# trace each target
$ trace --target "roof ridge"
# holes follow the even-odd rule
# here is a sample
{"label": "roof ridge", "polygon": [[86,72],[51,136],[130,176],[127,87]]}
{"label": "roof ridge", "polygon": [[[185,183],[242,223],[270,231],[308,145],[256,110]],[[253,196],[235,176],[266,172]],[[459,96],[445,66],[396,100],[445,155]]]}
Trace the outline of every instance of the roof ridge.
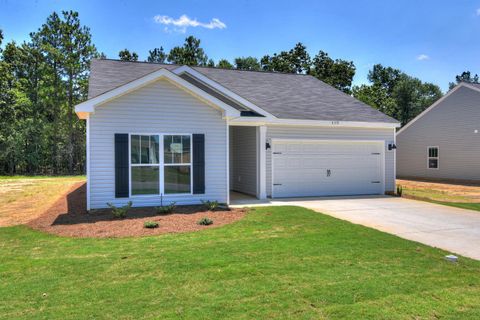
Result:
{"label": "roof ridge", "polygon": [[[232,68],[231,69],[227,68],[214,67],[204,66],[194,66],[186,65],[192,68],[199,68],[230,71],[243,72],[254,72],[268,74],[294,75],[295,76],[313,76],[309,74],[296,73],[286,72],[275,71],[263,70],[248,70]],[[111,61],[123,63],[136,63],[141,64],[160,65],[175,66],[180,67],[185,65],[180,64],[160,63],[156,62],[142,61],[127,61],[119,59],[107,58],[92,58],[92,60],[103,61],[108,60],[106,61]]]}

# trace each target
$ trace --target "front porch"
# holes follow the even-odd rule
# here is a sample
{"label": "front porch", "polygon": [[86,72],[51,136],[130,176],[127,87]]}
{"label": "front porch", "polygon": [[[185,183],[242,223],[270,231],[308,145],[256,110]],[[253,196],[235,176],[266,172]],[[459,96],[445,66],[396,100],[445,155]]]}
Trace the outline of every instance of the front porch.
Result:
{"label": "front porch", "polygon": [[264,199],[258,199],[256,196],[243,193],[235,191],[230,191],[230,206],[233,207],[237,207],[248,206],[257,205],[268,204],[272,201],[268,198]]}
{"label": "front porch", "polygon": [[251,203],[253,199],[265,201],[267,197],[266,192],[266,126],[236,126],[230,125],[229,130],[229,168],[228,172],[229,176],[230,204],[244,202]]}

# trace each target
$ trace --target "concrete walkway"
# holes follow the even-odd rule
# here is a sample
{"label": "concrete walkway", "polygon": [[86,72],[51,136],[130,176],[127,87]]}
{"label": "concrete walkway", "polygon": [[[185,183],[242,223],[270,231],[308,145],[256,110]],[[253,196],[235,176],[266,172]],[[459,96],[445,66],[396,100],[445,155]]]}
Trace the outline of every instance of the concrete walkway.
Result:
{"label": "concrete walkway", "polygon": [[[252,203],[248,205],[295,205],[307,208],[358,224],[370,227],[402,237],[458,254],[480,260],[480,212],[468,210],[401,198],[382,196],[369,196],[365,197],[302,198],[296,199],[273,200],[268,203]],[[240,207],[248,204],[242,203]]]}

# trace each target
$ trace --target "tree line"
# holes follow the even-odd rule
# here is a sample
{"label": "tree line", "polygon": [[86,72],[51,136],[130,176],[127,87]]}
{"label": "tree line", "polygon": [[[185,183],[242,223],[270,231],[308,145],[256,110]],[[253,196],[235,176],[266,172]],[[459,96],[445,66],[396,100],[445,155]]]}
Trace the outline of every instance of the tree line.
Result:
{"label": "tree line", "polygon": [[[2,45],[4,32],[0,32],[0,174],[79,174],[85,172],[85,123],[77,118],[74,112],[74,106],[87,98],[89,66],[93,58],[105,59],[106,55],[98,51],[93,43],[90,28],[81,24],[78,13],[73,11],[53,12],[37,30],[29,34],[29,39],[19,44],[13,41]],[[357,68],[352,61],[331,57],[323,50],[311,57],[305,45],[299,42],[289,50],[265,55],[260,58],[249,56],[236,58],[231,61],[222,58],[217,62],[209,59],[199,39],[189,35],[182,45],[171,48],[168,52],[161,46],[148,51],[147,61],[151,62],[245,70],[309,74],[393,117],[405,124],[443,95],[440,89],[436,84],[424,82],[397,69],[376,64],[371,69],[368,76],[369,84],[351,86]],[[479,82],[478,76],[466,71],[457,76],[451,87],[462,81]],[[125,49],[119,52],[118,58],[125,61],[139,61],[137,52]]]}
{"label": "tree line", "polygon": [[[439,85],[427,82],[423,82],[418,78],[410,76],[398,69],[377,64],[372,67],[368,74],[369,83],[358,86],[351,86],[356,70],[354,62],[342,59],[333,59],[325,52],[321,50],[312,58],[303,43],[297,43],[291,50],[265,55],[260,59],[251,56],[235,58],[232,63],[226,59],[221,59],[216,63],[205,54],[205,50],[200,45],[201,41],[192,36],[185,38],[184,46],[174,47],[167,54],[163,47],[151,49],[146,61],[160,63],[184,64],[194,66],[203,66],[230,69],[279,72],[311,75],[377,109],[401,122],[402,126],[414,118],[443,95]],[[472,75],[468,70],[456,76],[455,82],[449,84],[450,89],[460,82],[466,82],[479,83],[478,74]],[[119,59],[126,61],[138,61],[138,54],[125,49],[119,52]]]}
{"label": "tree line", "polygon": [[[29,40],[19,44],[13,41],[6,44],[0,53],[0,174],[7,174],[71,174],[84,172],[85,160],[85,124],[77,118],[74,112],[74,106],[81,101],[86,100],[89,64],[92,58],[98,55],[96,48],[92,43],[90,29],[80,24],[78,12],[66,11],[60,14],[52,13],[38,30],[30,33]],[[0,30],[0,45],[3,40],[3,34]]]}

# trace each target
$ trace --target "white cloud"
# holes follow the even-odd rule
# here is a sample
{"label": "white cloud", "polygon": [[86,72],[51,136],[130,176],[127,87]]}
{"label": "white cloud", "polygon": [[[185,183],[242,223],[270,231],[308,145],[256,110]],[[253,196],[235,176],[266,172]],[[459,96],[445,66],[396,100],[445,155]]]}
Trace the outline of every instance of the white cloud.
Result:
{"label": "white cloud", "polygon": [[480,16],[480,9],[479,7],[476,11],[476,15],[479,16]]}
{"label": "white cloud", "polygon": [[418,55],[416,59],[420,61],[428,60],[431,58],[427,55],[425,54],[422,54]]}
{"label": "white cloud", "polygon": [[165,31],[170,31],[169,26],[173,26],[173,30],[178,32],[185,33],[188,27],[202,27],[208,29],[222,29],[226,28],[226,24],[217,18],[213,18],[209,23],[200,22],[196,19],[192,19],[188,17],[188,16],[184,14],[177,19],[164,15],[157,15],[153,18],[155,23],[166,25]]}

